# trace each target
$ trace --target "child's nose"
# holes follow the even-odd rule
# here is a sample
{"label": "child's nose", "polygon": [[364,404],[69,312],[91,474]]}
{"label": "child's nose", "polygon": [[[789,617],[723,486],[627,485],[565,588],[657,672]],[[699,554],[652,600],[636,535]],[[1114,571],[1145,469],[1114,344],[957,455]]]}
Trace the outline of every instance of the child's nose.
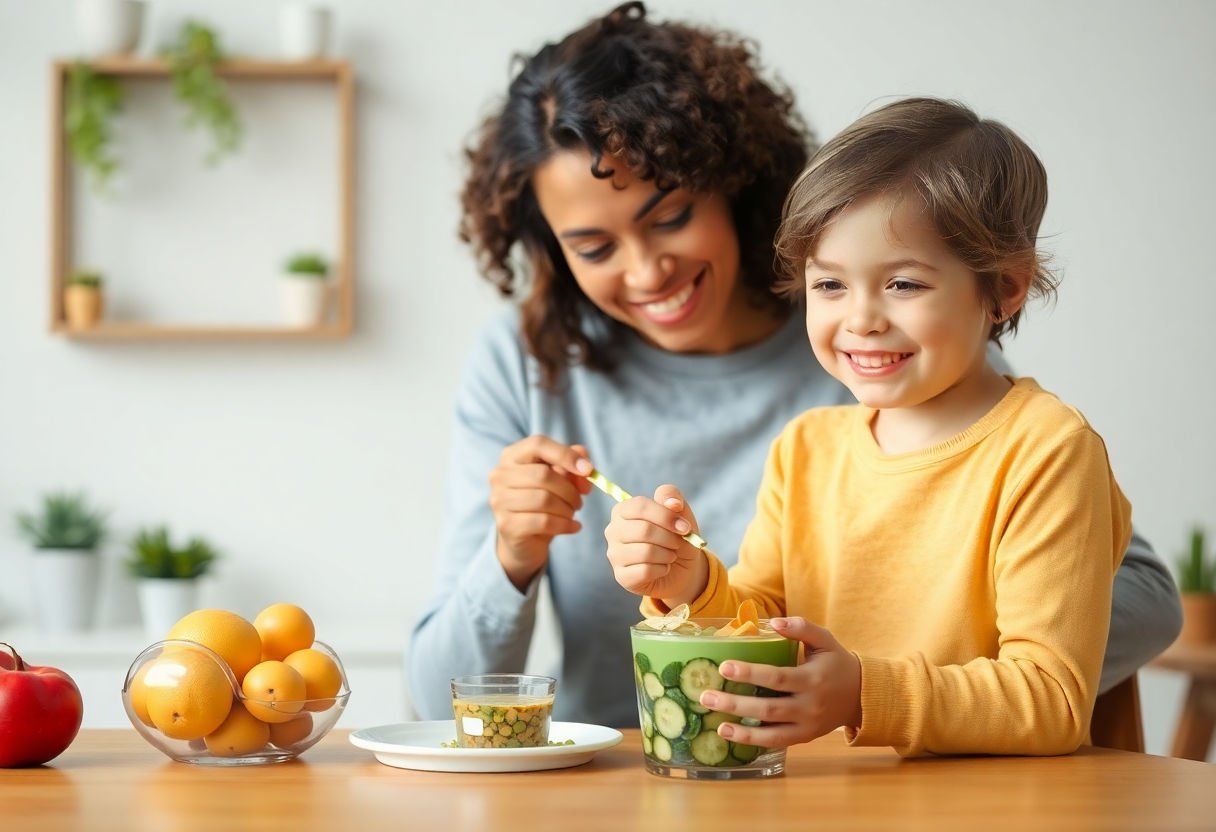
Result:
{"label": "child's nose", "polygon": [[862,335],[883,332],[887,327],[887,322],[881,302],[876,298],[871,297],[865,293],[856,293],[852,302],[846,322],[847,329],[852,333]]}

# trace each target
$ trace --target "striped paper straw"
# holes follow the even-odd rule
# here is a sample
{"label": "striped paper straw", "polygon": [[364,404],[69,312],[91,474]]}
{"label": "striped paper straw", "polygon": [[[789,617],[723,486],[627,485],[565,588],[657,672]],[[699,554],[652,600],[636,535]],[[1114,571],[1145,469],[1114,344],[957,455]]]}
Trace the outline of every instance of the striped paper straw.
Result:
{"label": "striped paper straw", "polygon": [[[630,494],[607,478],[596,468],[586,478],[595,486],[618,502],[621,502],[632,498]],[[691,532],[682,537],[688,542],[699,549],[706,550],[708,545],[704,538],[695,532]]]}

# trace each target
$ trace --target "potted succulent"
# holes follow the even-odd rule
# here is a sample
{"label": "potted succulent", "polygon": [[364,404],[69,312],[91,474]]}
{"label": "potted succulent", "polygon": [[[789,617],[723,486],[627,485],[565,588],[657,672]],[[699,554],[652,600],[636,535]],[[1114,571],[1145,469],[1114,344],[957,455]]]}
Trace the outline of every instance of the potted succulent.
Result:
{"label": "potted succulent", "polygon": [[35,552],[32,569],[35,612],[42,627],[49,632],[78,632],[91,628],[95,608],[99,569],[97,552],[107,533],[105,514],[90,507],[82,493],[57,492],[44,495],[41,511],[37,513],[17,513],[18,530],[33,544]]}
{"label": "potted succulent", "polygon": [[284,266],[285,273],[280,279],[280,289],[285,321],[289,326],[302,327],[313,327],[323,323],[326,316],[329,287],[328,275],[329,267],[324,257],[314,253],[299,253],[289,257]]}
{"label": "potted succulent", "polygon": [[131,555],[127,562],[128,569],[136,579],[142,618],[147,636],[153,640],[160,640],[180,618],[198,607],[197,598],[199,579],[207,573],[219,554],[203,538],[193,537],[181,548],[173,547],[167,527],[160,526],[140,530],[131,543]]}
{"label": "potted succulent", "polygon": [[1177,643],[1191,645],[1216,644],[1216,564],[1205,555],[1205,531],[1197,526],[1192,531],[1189,551],[1178,558],[1179,585],[1183,609],[1183,625]]}
{"label": "potted succulent", "polygon": [[68,277],[63,299],[66,320],[72,328],[88,328],[97,324],[104,312],[103,277],[99,272],[85,269],[76,269]]}

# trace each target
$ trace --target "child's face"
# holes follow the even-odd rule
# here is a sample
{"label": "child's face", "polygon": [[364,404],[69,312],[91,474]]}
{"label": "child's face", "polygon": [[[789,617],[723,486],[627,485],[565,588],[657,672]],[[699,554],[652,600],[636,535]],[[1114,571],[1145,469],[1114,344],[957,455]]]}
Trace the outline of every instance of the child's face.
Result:
{"label": "child's face", "polygon": [[861,404],[877,409],[910,408],[922,405],[981,376],[985,370],[987,338],[992,321],[980,298],[977,276],[948,248],[923,212],[923,203],[916,195],[897,200],[888,196],[871,196],[843,211],[821,236],[806,265],[807,331],[814,353],[826,370],[848,387]]}
{"label": "child's face", "polygon": [[677,190],[662,195],[652,182],[636,179],[624,165],[605,158],[602,167],[616,170],[611,178],[599,179],[591,174],[591,155],[585,150],[560,151],[536,170],[532,183],[542,213],[557,238],[574,277],[588,298],[607,315],[633,328],[650,343],[673,352],[727,352],[754,339],[760,313],[746,298],[738,277],[740,256],[738,238],[727,200],[722,196]]}

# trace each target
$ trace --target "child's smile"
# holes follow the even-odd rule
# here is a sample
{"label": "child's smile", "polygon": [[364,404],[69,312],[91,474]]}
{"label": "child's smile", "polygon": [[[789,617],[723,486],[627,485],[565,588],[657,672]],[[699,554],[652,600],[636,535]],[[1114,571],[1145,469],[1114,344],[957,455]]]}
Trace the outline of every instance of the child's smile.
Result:
{"label": "child's smile", "polygon": [[840,213],[822,233],[806,265],[807,330],[816,358],[866,406],[879,410],[883,428],[930,416],[940,440],[947,439],[984,414],[1009,386],[987,363],[986,350],[993,320],[982,299],[977,275],[948,247],[926,215],[922,200],[915,194],[898,197],[883,194],[862,199]]}

